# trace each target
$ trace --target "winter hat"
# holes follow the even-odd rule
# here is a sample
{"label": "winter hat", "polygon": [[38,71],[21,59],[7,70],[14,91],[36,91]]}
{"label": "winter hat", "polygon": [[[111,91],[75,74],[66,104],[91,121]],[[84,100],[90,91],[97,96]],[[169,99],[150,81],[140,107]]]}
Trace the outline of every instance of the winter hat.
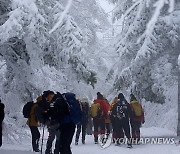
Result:
{"label": "winter hat", "polygon": [[135,96],[132,94],[130,94],[130,101],[136,101],[137,100]]}
{"label": "winter hat", "polygon": [[49,90],[48,91],[44,91],[43,94],[43,95],[45,98],[49,95],[54,95],[54,92]]}
{"label": "winter hat", "polygon": [[56,92],[55,97],[54,95],[53,101],[57,101],[55,100],[59,98],[64,99],[62,94],[60,92]]}
{"label": "winter hat", "polygon": [[99,92],[97,94],[97,99],[103,99],[104,98],[102,94]]}
{"label": "winter hat", "polygon": [[83,98],[82,97],[81,102],[88,102],[88,99],[87,98]]}
{"label": "winter hat", "polygon": [[122,100],[126,98],[124,96],[121,92],[118,96],[118,99]]}

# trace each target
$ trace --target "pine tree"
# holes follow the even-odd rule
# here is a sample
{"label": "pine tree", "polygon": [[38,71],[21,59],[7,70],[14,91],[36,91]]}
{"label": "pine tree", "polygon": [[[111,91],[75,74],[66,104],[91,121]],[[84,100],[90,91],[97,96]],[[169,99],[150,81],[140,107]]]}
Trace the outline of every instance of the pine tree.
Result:
{"label": "pine tree", "polygon": [[[177,59],[179,47],[178,43],[180,38],[178,37],[180,33],[178,20],[179,12],[178,2],[172,3],[174,2],[170,0],[167,4],[162,0],[156,0],[150,1],[146,0],[130,1],[132,0],[122,1],[117,1],[112,1],[117,5],[114,19],[118,19],[123,18],[123,28],[122,32],[119,36],[116,46],[116,50],[119,54],[119,58],[118,67],[119,69],[117,74],[115,74],[116,78],[114,85],[115,89],[120,90],[126,89],[130,92],[133,92],[141,98],[144,98],[148,101],[163,103],[165,102],[165,98],[164,93],[167,89],[163,87],[168,87],[169,83],[174,83],[173,86],[177,81],[177,75],[176,73]],[[171,76],[167,76],[167,72],[165,70],[168,68],[172,70],[170,72]],[[159,81],[159,76],[161,76],[163,81]],[[177,6],[174,9],[173,6]]]}

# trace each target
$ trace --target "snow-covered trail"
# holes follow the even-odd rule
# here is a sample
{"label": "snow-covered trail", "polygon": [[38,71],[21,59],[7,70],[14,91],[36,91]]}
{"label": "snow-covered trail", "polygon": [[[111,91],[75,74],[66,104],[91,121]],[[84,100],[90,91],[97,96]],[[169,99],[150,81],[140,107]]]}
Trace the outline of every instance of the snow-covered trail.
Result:
{"label": "snow-covered trail", "polygon": [[[93,140],[93,136],[87,136],[87,138],[86,145],[82,145],[81,143],[77,146],[74,145],[74,143],[73,141],[72,148],[73,154],[114,154],[118,153],[129,154],[179,154],[180,152],[180,146],[172,145],[153,145],[149,144],[143,145],[135,145],[134,144],[133,149],[127,149],[125,144],[119,147],[116,147],[113,143],[109,148],[103,149],[101,149],[98,145],[94,145]],[[0,154],[32,154],[31,149],[30,141],[29,139],[25,141],[23,141],[23,144],[14,144],[12,145],[8,144],[4,144],[2,148],[0,150]],[[150,136],[152,137],[163,136],[169,137],[174,135],[175,134],[165,129],[157,128],[153,127],[151,128],[142,128],[142,136]]]}

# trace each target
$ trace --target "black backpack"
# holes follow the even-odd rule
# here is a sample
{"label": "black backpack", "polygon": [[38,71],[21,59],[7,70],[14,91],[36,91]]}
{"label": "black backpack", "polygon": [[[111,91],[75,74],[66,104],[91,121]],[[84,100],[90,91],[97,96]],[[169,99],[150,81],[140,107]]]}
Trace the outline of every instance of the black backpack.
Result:
{"label": "black backpack", "polygon": [[24,119],[25,118],[30,118],[30,115],[32,107],[34,104],[34,102],[28,102],[24,105],[23,110]]}
{"label": "black backpack", "polygon": [[89,117],[89,104],[85,102],[82,102],[81,104],[82,108],[82,112],[83,116],[84,119],[88,119]]}

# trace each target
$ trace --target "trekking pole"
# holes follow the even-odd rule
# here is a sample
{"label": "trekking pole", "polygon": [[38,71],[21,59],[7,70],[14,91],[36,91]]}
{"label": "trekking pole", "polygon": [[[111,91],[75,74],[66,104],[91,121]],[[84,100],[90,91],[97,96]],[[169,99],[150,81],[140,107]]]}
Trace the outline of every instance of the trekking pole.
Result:
{"label": "trekking pole", "polygon": [[42,139],[41,150],[41,154],[43,153],[43,149],[44,139],[45,125],[44,123],[43,128]]}

